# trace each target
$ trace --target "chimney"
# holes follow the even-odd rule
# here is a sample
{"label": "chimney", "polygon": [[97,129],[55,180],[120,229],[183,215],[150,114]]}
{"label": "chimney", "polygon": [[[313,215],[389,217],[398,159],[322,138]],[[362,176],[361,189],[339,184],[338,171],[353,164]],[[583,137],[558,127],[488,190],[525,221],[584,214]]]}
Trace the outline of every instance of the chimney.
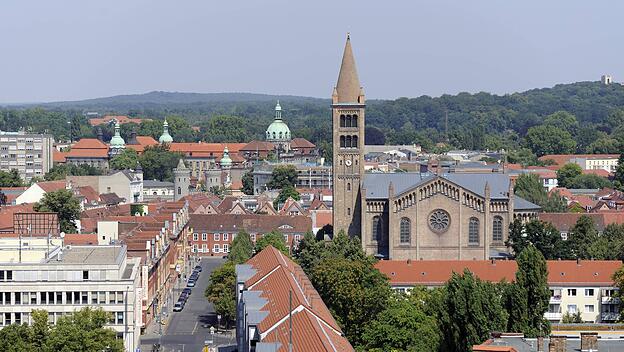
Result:
{"label": "chimney", "polygon": [[549,352],[566,352],[566,336],[559,336],[551,335],[550,337],[549,348]]}
{"label": "chimney", "polygon": [[597,341],[598,337],[598,333],[596,332],[581,332],[580,337],[581,335],[581,352],[594,352],[598,351]]}
{"label": "chimney", "polygon": [[544,352],[544,337],[542,336],[538,336],[537,339],[536,344],[537,342],[536,351],[539,352]]}
{"label": "chimney", "polygon": [[407,261],[407,265],[410,266],[411,266],[411,259],[408,258]]}

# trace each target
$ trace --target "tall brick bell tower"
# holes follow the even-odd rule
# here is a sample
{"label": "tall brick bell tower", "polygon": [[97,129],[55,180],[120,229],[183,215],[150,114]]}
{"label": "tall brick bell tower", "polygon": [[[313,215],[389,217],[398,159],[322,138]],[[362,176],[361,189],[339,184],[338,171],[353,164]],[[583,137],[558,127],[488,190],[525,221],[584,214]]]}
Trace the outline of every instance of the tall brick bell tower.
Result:
{"label": "tall brick bell tower", "polygon": [[365,100],[364,93],[359,81],[349,35],[348,34],[337,83],[332,95],[333,169],[333,211],[334,235],[343,229],[349,236],[360,235],[361,229],[362,206],[361,201],[361,188],[364,172],[364,158]]}

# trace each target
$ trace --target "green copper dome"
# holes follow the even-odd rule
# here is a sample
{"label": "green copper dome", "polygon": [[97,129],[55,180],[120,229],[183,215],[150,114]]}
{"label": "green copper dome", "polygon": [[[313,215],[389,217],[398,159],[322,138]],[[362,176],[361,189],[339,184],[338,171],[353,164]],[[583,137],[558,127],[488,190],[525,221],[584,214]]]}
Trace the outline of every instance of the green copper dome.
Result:
{"label": "green copper dome", "polygon": [[163,124],[163,134],[159,137],[159,141],[161,144],[164,143],[169,143],[173,142],[173,138],[172,137],[169,133],[168,128],[168,124],[166,120],[165,120]]}
{"label": "green copper dome", "polygon": [[115,124],[115,133],[111,140],[110,141],[110,146],[113,148],[121,148],[125,147],[125,143],[124,139],[120,136],[120,126],[118,121],[116,121]]}
{"label": "green copper dome", "polygon": [[222,168],[227,167],[231,167],[232,165],[232,161],[229,155],[229,151],[227,147],[228,146],[226,146],[223,152],[223,156],[220,161],[220,164]]}
{"label": "green copper dome", "polygon": [[266,140],[272,142],[283,142],[291,140],[291,136],[289,128],[286,123],[282,120],[281,111],[281,107],[278,100],[275,110],[275,118],[273,122],[269,126],[266,131]]}

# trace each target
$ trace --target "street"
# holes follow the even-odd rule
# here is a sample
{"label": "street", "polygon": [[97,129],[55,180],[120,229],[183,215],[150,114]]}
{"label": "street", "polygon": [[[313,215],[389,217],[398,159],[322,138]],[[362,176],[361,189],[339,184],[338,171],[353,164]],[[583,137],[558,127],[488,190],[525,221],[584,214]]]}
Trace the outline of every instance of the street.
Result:
{"label": "street", "polygon": [[[217,317],[212,306],[203,295],[208,284],[211,272],[225,262],[223,259],[206,257],[201,260],[202,271],[189,299],[181,312],[174,312],[162,320],[169,319],[166,328],[163,328],[163,335],[160,341],[163,352],[184,351],[194,352],[203,350],[205,340],[213,340],[213,346],[235,342],[234,336],[219,334],[210,335],[210,326],[217,326]],[[145,335],[141,340],[141,352],[148,352],[152,350],[152,345],[159,342],[159,336]],[[180,286],[174,289],[174,302],[176,301],[182,289],[186,287],[186,282],[181,279]]]}

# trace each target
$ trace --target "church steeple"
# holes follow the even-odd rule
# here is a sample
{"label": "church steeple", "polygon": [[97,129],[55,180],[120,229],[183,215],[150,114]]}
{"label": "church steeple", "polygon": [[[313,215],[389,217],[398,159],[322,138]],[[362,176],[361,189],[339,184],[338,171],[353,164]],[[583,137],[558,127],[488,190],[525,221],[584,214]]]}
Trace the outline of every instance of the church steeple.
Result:
{"label": "church steeple", "polygon": [[363,99],[363,95],[359,95],[362,92],[357,72],[355,61],[352,50],[350,39],[350,35],[348,33],[344,51],[342,61],[335,92],[333,103],[364,103]]}

